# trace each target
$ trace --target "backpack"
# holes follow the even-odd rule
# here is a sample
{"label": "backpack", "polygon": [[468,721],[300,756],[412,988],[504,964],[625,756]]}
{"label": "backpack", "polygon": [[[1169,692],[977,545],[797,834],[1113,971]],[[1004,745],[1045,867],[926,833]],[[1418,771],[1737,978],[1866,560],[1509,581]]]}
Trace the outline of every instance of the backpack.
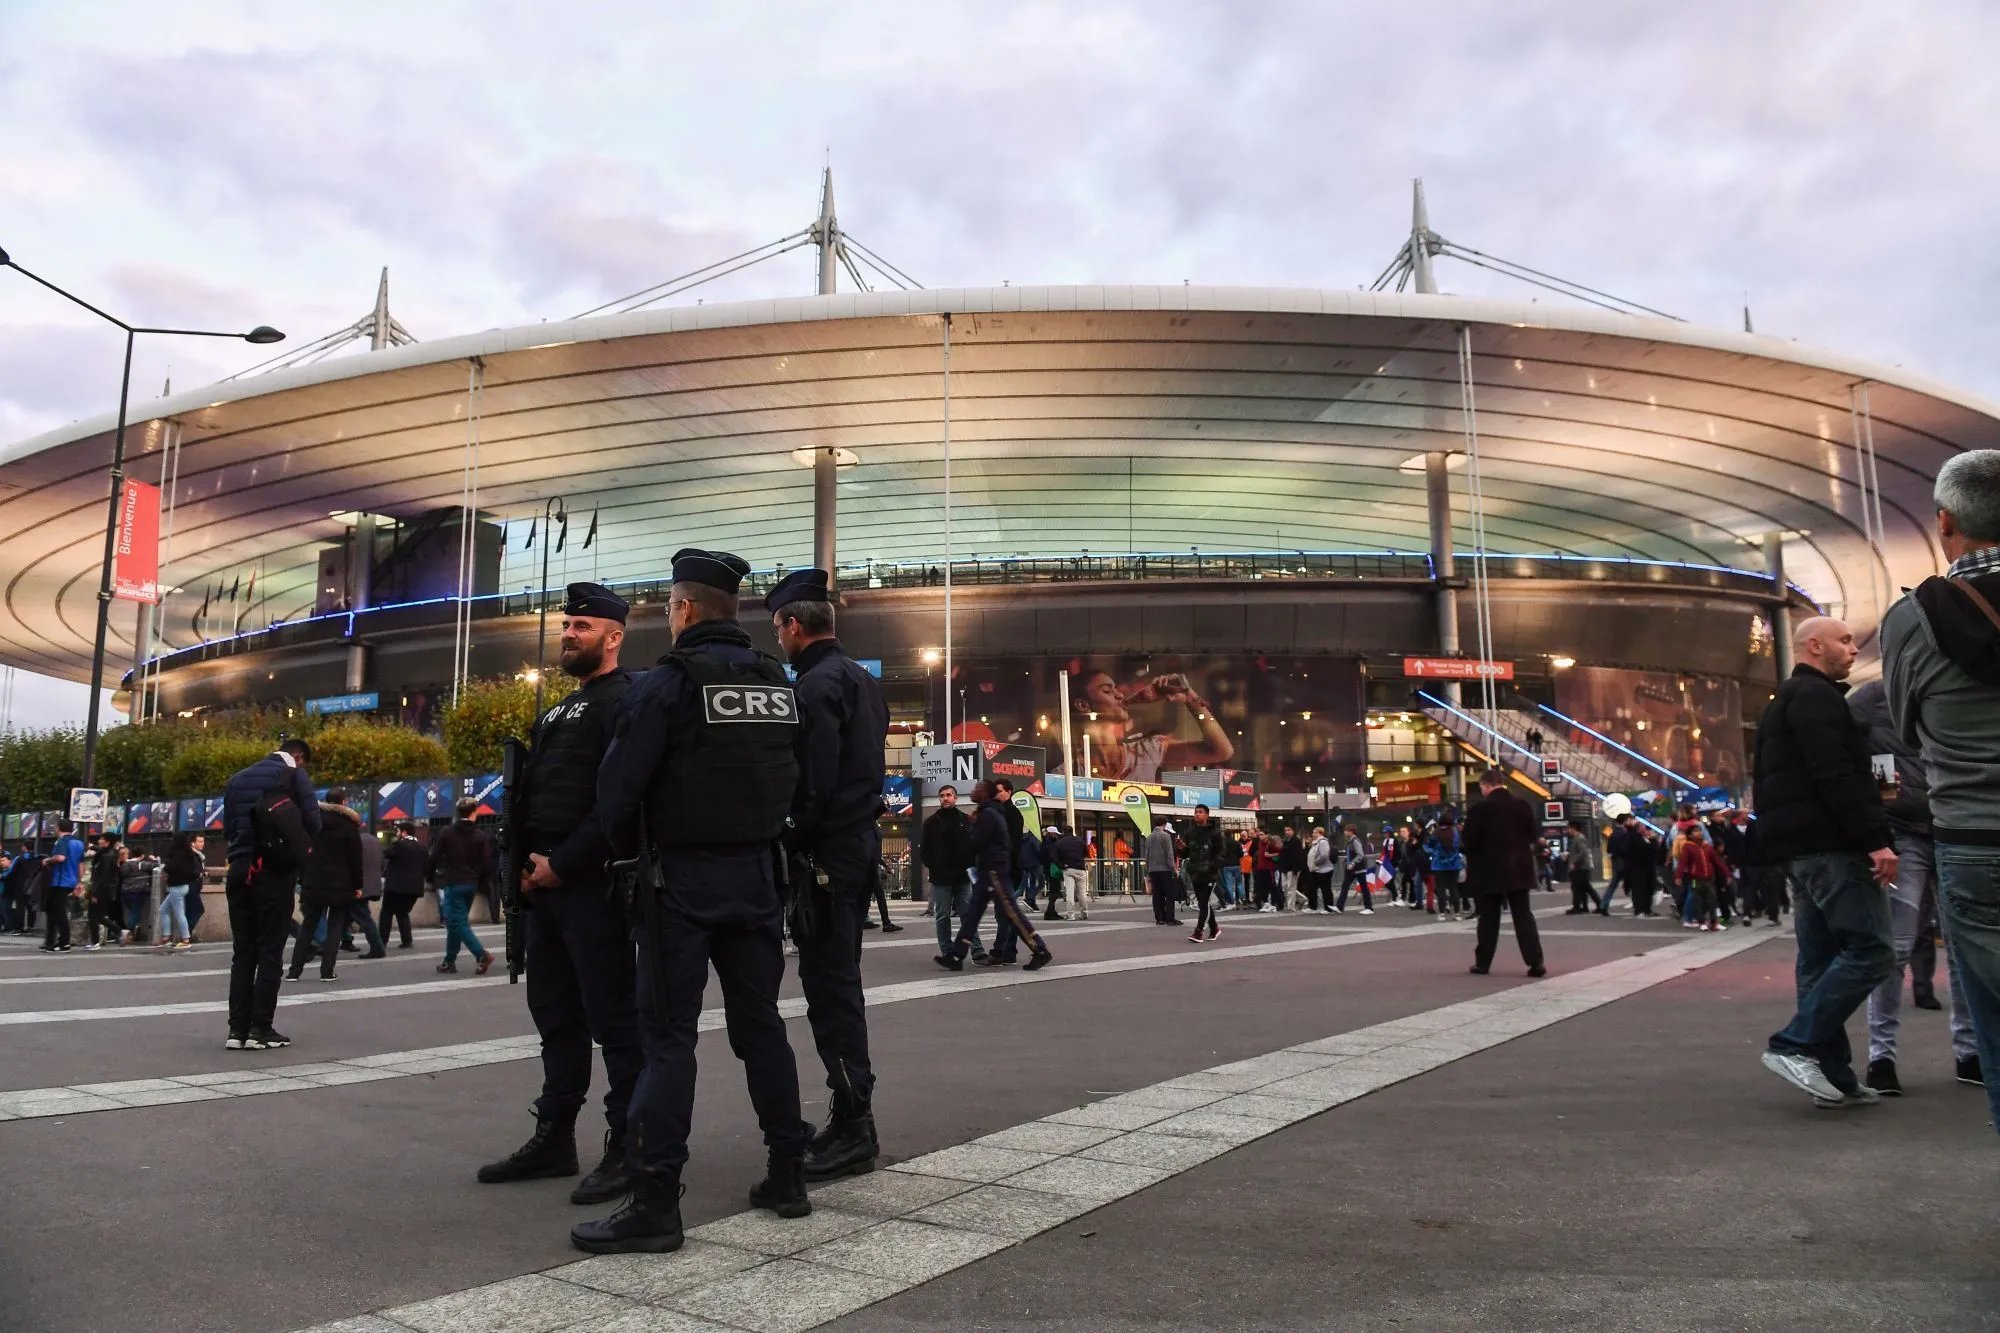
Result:
{"label": "backpack", "polygon": [[273,789],[262,794],[251,811],[255,852],[264,870],[280,874],[292,874],[302,869],[311,851],[311,838],[306,830],[296,798],[290,791]]}

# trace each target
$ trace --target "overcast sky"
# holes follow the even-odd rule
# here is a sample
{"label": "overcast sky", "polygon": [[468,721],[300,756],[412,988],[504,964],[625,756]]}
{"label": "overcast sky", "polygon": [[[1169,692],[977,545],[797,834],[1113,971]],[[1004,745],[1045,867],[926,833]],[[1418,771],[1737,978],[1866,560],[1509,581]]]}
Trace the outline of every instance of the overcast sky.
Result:
{"label": "overcast sky", "polygon": [[[1758,330],[1870,356],[2000,398],[2000,250],[1992,242],[2000,192],[2000,7],[1990,3],[1467,2],[1432,5],[1308,3],[947,4],[363,3],[0,1],[0,243],[21,263],[134,320],[237,328],[269,321],[303,342],[363,315],[386,264],[397,318],[421,339],[560,317],[807,225],[829,154],[848,231],[928,286],[1088,281],[1358,286],[1373,280],[1407,232],[1410,178],[1425,178],[1434,228],[1449,238],[1697,320],[1737,327],[1746,295]],[[15,440],[116,405],[119,335],[13,275],[0,273],[0,439]],[[262,357],[241,344],[157,340],[140,348],[134,380],[144,393],[205,383]],[[813,262],[803,250],[703,291],[708,300],[809,289]],[[82,712],[82,687],[22,679],[16,708],[40,721]],[[1526,293],[1478,270],[1442,263],[1445,291]]]}

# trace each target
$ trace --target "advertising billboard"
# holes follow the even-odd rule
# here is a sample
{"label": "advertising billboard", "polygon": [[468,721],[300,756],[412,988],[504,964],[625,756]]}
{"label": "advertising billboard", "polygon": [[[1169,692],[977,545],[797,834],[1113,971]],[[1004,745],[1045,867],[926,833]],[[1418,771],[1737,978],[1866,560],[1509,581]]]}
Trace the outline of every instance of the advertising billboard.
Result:
{"label": "advertising billboard", "polygon": [[[1201,768],[1234,771],[1248,786],[1235,797],[1250,809],[1261,792],[1309,792],[1328,785],[1360,785],[1365,766],[1364,693],[1360,659],[1327,656],[1236,654],[1104,654],[1069,658],[1017,657],[959,659],[955,666],[952,740],[1036,745],[1046,750],[1048,773],[1071,771],[1112,782],[1162,783],[1169,773]],[[1059,679],[1068,674],[1072,753],[1065,763],[1061,727]]]}
{"label": "advertising billboard", "polygon": [[[1739,790],[1747,785],[1740,686],[1734,679],[1625,669],[1581,666],[1556,674],[1556,707],[1570,717],[1660,763],[1701,786]],[[1661,783],[1664,775],[1648,770],[1648,782]]]}

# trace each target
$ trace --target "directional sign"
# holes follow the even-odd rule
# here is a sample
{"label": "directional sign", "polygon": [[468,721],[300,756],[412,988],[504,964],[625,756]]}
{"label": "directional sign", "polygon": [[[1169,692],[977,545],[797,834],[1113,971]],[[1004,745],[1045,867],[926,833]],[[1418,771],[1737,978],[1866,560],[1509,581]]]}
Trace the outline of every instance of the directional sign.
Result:
{"label": "directional sign", "polygon": [[1515,666],[1514,662],[1459,658],[1405,657],[1403,661],[1404,677],[1467,680],[1492,679],[1502,681],[1514,680]]}

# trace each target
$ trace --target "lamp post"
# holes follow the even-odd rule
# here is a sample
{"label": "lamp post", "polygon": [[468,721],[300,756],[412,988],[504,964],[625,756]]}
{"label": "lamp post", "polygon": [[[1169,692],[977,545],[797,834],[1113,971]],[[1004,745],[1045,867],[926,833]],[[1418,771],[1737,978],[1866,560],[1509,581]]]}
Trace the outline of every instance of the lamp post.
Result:
{"label": "lamp post", "polygon": [[230,338],[261,345],[283,341],[284,333],[262,324],[245,333],[131,325],[14,262],[5,250],[0,248],[0,268],[11,268],[60,296],[126,331],[126,342],[110,478],[110,492],[96,616],[94,645],[82,766],[81,786],[92,787],[100,717],[100,704],[118,523],[124,477],[124,442],[133,346],[137,334],[152,334]]}

